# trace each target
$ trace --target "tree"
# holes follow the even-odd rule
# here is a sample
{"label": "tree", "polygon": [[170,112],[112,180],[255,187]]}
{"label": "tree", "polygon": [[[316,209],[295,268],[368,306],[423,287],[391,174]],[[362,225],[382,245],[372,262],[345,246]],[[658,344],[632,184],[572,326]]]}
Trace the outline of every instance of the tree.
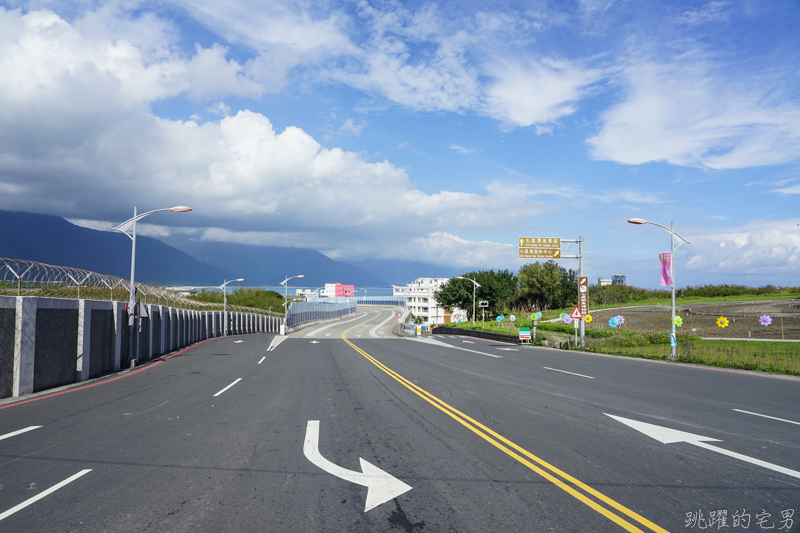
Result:
{"label": "tree", "polygon": [[478,310],[477,303],[481,300],[488,300],[490,313],[496,313],[512,296],[516,288],[516,278],[510,270],[483,270],[464,273],[462,277],[470,279],[463,279],[452,278],[448,283],[435,292],[434,298],[441,307],[457,307],[467,311],[468,319],[472,319],[473,303],[473,283],[469,280],[474,278],[480,286],[475,291],[475,309]]}
{"label": "tree", "polygon": [[545,310],[553,308],[562,308],[570,305],[574,305],[577,301],[577,272],[573,270],[567,270],[551,260],[544,263],[537,262],[527,264],[522,266],[517,277],[517,289],[514,299],[514,304],[532,310]]}

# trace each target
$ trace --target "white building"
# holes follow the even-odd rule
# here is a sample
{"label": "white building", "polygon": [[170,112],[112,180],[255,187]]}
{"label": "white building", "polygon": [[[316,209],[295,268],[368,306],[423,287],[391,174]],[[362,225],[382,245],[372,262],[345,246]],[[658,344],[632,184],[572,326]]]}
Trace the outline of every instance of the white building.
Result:
{"label": "white building", "polygon": [[434,298],[434,292],[449,282],[449,278],[419,278],[405,286],[393,286],[393,296],[406,297],[407,305],[415,316],[420,317],[430,324],[444,324],[461,320],[466,320],[466,313],[459,308],[447,309],[439,306]]}

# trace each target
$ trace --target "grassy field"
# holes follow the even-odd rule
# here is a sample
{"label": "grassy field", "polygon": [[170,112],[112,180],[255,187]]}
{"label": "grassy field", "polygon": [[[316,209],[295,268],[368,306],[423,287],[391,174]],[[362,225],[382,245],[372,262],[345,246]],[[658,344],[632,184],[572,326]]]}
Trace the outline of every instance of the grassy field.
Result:
{"label": "grassy field", "polygon": [[[678,343],[678,362],[747,370],[759,371],[800,376],[800,343],[761,342],[745,341],[720,341],[697,340]],[[670,355],[670,345],[621,346],[611,341],[600,339],[588,339],[587,344],[592,352],[662,360]]]}

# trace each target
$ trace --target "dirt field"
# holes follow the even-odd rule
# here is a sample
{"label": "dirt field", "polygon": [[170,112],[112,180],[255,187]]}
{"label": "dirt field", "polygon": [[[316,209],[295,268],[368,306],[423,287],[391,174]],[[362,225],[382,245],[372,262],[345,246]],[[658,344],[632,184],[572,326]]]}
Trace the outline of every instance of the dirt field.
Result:
{"label": "dirt field", "polygon": [[[744,338],[800,340],[800,299],[751,302],[737,302],[676,306],[676,316],[682,317],[683,323],[676,331],[690,333],[702,337]],[[623,328],[645,331],[670,331],[671,310],[669,305],[592,311],[593,322],[590,326],[608,328],[608,319],[621,314],[626,319]],[[766,328],[759,323],[759,318],[763,315],[770,315],[773,323]],[[727,317],[730,326],[723,328],[716,326],[718,317]]]}

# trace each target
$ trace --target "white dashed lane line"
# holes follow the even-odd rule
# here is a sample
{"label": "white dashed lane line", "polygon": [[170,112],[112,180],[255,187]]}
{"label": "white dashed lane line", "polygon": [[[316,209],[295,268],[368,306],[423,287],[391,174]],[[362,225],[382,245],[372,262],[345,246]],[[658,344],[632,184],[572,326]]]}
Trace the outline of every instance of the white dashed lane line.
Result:
{"label": "white dashed lane line", "polygon": [[738,409],[732,409],[735,411],[747,414],[753,415],[770,419],[784,422],[797,425],[800,425],[800,422],[793,421],[785,419],[770,416],[752,412],[747,411]]}
{"label": "white dashed lane line", "polygon": [[12,432],[2,435],[0,435],[0,440],[2,440],[22,434],[26,432],[34,430],[43,427],[41,426],[29,426],[29,427]]}
{"label": "white dashed lane line", "polygon": [[590,379],[594,379],[594,377],[589,376],[561,370],[548,367],[542,367],[549,370],[568,374],[582,377]]}
{"label": "white dashed lane line", "polygon": [[232,387],[239,382],[243,378],[239,378],[212,396],[216,397],[220,395]]}
{"label": "white dashed lane line", "polygon": [[0,521],[12,515],[30,505],[56,491],[86,474],[92,471],[89,469],[85,469],[35,496],[0,514]]}

